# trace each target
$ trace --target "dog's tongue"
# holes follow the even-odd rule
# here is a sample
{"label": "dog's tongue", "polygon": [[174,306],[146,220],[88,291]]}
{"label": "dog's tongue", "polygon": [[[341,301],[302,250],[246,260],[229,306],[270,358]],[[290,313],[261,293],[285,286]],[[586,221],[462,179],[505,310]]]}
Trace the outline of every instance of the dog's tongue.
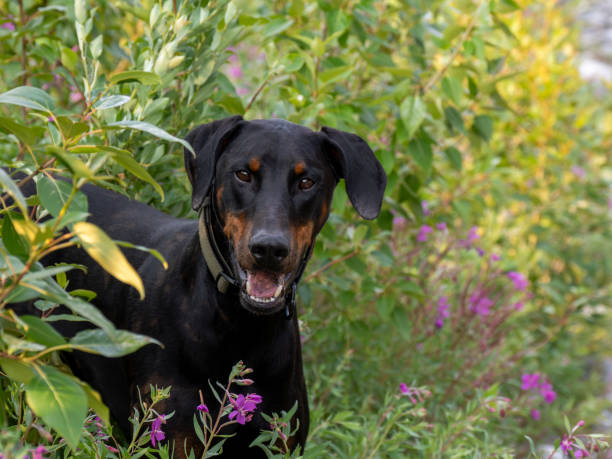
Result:
{"label": "dog's tongue", "polygon": [[248,293],[252,296],[259,298],[269,298],[274,297],[279,286],[276,275],[271,274],[261,271],[256,271],[254,272],[249,272],[247,281],[248,289]]}

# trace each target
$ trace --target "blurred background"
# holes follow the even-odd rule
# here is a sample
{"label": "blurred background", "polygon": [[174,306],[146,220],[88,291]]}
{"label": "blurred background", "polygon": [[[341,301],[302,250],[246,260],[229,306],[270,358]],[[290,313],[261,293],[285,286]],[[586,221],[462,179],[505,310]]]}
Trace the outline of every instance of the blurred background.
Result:
{"label": "blurred background", "polygon": [[[183,146],[149,126],[181,138],[195,125],[238,113],[248,119],[281,117],[316,130],[329,125],[366,138],[387,172],[388,186],[380,218],[363,222],[351,207],[341,182],[334,198],[332,215],[318,238],[315,251],[298,292],[305,371],[311,406],[311,430],[305,457],[550,457],[606,456],[605,442],[612,429],[611,293],[612,265],[612,94],[612,3],[607,1],[447,0],[324,0],[196,1],[114,0],[102,1],[22,0],[0,3],[0,93],[20,86],[39,87],[54,104],[47,114],[8,102],[0,106],[0,156],[2,163],[39,175],[49,171],[94,181],[182,218],[193,218],[183,163]],[[20,425],[14,405],[4,418],[5,445],[15,445],[14,425]],[[73,146],[86,143],[121,148],[132,161],[105,151],[83,153]],[[14,379],[5,377],[6,405],[20,393]],[[10,255],[26,261],[32,252],[7,250]],[[45,444],[61,454],[58,435]],[[146,123],[123,130],[127,120]],[[53,115],[69,121],[55,124]]]}

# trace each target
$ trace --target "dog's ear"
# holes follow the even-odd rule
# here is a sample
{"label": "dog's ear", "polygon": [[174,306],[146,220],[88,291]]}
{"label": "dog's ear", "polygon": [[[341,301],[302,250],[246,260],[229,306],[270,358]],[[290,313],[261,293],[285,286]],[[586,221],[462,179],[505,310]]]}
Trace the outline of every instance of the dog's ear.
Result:
{"label": "dog's ear", "polygon": [[228,118],[201,125],[195,128],[186,136],[185,140],[190,143],[195,151],[195,155],[187,149],[184,150],[184,159],[186,172],[192,185],[192,208],[197,211],[201,206],[210,188],[215,172],[216,161],[233,136],[237,131],[237,127],[243,119],[240,115],[236,115]]}
{"label": "dog's ear", "polygon": [[339,177],[345,179],[347,194],[353,206],[364,219],[375,219],[379,214],[386,185],[387,179],[384,169],[365,140],[356,135],[328,127],[323,127],[320,132],[325,135],[324,148],[329,155],[335,170]]}

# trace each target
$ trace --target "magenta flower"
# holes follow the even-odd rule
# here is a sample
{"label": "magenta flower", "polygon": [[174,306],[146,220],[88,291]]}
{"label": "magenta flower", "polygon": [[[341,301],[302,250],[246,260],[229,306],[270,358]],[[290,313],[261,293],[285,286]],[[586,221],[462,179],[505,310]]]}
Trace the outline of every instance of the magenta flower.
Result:
{"label": "magenta flower", "polygon": [[557,396],[550,383],[547,382],[540,385],[540,392],[542,396],[547,404],[551,404],[555,400]]}
{"label": "magenta flower", "polygon": [[430,215],[429,205],[427,201],[423,200],[421,203],[421,207],[422,209],[423,215],[428,216]]}
{"label": "magenta flower", "polygon": [[401,393],[405,395],[409,394],[410,392],[410,391],[406,383],[401,383],[399,387]]}
{"label": "magenta flower", "polygon": [[419,230],[419,232],[416,239],[420,242],[424,242],[427,241],[428,234],[432,232],[433,230],[430,226],[426,225],[422,225]]}
{"label": "magenta flower", "polygon": [[438,330],[444,325],[444,319],[448,318],[450,315],[449,309],[450,305],[446,296],[441,296],[439,299],[437,304],[438,308],[438,315],[436,320],[434,324]]}
{"label": "magenta flower", "polygon": [[567,454],[571,450],[573,445],[572,444],[571,437],[569,438],[564,433],[560,446],[563,452]]}
{"label": "magenta flower", "polygon": [[16,27],[15,26],[12,22],[5,22],[7,23],[0,24],[0,28],[3,28],[8,30],[12,32],[15,31]]}
{"label": "magenta flower", "polygon": [[257,404],[261,403],[262,397],[256,394],[247,394],[247,396],[240,394],[236,399],[230,398],[230,401],[234,408],[234,409],[229,415],[229,419],[233,421],[234,417],[238,423],[243,425],[252,419],[252,414],[248,414],[255,411]]}
{"label": "magenta flower", "polygon": [[586,450],[579,449],[574,452],[574,457],[578,459],[578,458],[589,457],[590,455],[588,451]]}
{"label": "magenta flower", "polygon": [[113,453],[119,453],[119,450],[109,445],[106,445],[108,450]]}
{"label": "magenta flower", "polygon": [[522,383],[521,388],[523,390],[537,389],[540,377],[539,373],[530,374],[526,373],[522,375],[521,379]]}
{"label": "magenta flower", "polygon": [[475,226],[470,229],[470,230],[468,234],[467,239],[461,240],[459,241],[459,245],[467,249],[471,248],[473,243],[478,239],[479,239],[479,235],[477,234],[478,228],[479,227]]}
{"label": "magenta flower", "polygon": [[477,248],[479,247],[475,248],[476,251],[480,257],[484,256],[486,252],[481,248]]}
{"label": "magenta flower", "polygon": [[236,79],[240,79],[243,75],[243,71],[240,65],[233,65],[228,68],[230,76]]}
{"label": "magenta flower", "polygon": [[493,262],[499,261],[501,258],[498,254],[492,253],[490,257],[490,260]]}
{"label": "magenta flower", "polygon": [[36,448],[36,449],[32,451],[32,459],[44,459],[43,454],[47,453],[47,451],[45,447],[41,445]]}
{"label": "magenta flower", "polygon": [[209,413],[209,409],[207,407],[203,402],[202,404],[198,405],[197,408],[198,411],[206,413]]}
{"label": "magenta flower", "polygon": [[586,176],[586,172],[582,167],[574,165],[574,166],[571,167],[571,170],[574,175],[580,178],[584,178]]}
{"label": "magenta flower", "polygon": [[532,418],[537,421],[540,420],[541,416],[541,415],[540,411],[536,409],[532,409],[530,413]]}
{"label": "magenta flower", "polygon": [[507,275],[510,280],[514,283],[514,285],[517,290],[521,291],[525,290],[528,284],[528,282],[524,275],[520,273],[515,271],[510,271]]}
{"label": "magenta flower", "polygon": [[521,310],[524,306],[524,302],[522,301],[518,301],[520,302],[516,302],[514,305],[515,310]]}
{"label": "magenta flower", "polygon": [[486,316],[489,312],[489,308],[494,305],[494,302],[487,296],[482,292],[474,294],[469,298],[470,304],[470,311],[475,313],[481,316]]}
{"label": "magenta flower", "polygon": [[156,444],[156,441],[159,442],[165,439],[165,434],[161,429],[161,425],[165,423],[165,415],[160,415],[152,422],[151,433],[151,443],[154,448]]}
{"label": "magenta flower", "polygon": [[395,215],[392,220],[393,229],[400,230],[406,227],[407,221],[408,220],[404,217],[399,215]]}
{"label": "magenta flower", "polygon": [[445,231],[447,228],[447,226],[445,222],[441,222],[437,224],[436,223],[436,228],[441,231]]}
{"label": "magenta flower", "polygon": [[69,98],[70,102],[74,103],[78,102],[83,99],[83,95],[79,92],[75,86],[71,86],[71,91],[69,95]]}

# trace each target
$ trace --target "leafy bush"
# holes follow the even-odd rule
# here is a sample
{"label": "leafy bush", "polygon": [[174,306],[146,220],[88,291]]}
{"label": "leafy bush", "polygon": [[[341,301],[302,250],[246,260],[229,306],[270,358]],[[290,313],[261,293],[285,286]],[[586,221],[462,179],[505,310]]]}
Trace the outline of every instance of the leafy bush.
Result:
{"label": "leafy bush", "polygon": [[[96,438],[113,438],[107,412],[96,393],[61,366],[57,352],[73,348],[115,357],[136,350],[150,339],[115,329],[90,303],[92,292],[70,290],[64,273],[74,266],[41,267],[39,260],[49,251],[79,243],[113,275],[139,289],[139,276],[118,256],[118,245],[85,221],[88,206],[79,190],[87,181],[110,188],[179,216],[190,216],[189,186],[182,170],[182,138],[193,125],[233,114],[283,118],[315,128],[328,124],[367,137],[389,176],[383,212],[374,223],[357,220],[341,184],[333,200],[333,212],[316,245],[315,254],[299,290],[306,376],[311,402],[312,427],[304,457],[502,456],[529,454],[531,439],[555,439],[566,454],[597,446],[575,443],[575,430],[564,425],[562,413],[595,424],[601,408],[600,358],[610,348],[609,321],[611,229],[609,203],[610,95],[596,95],[575,71],[577,29],[569,20],[571,11],[551,0],[536,2],[507,0],[291,1],[122,1],[110,2],[22,0],[0,4],[0,156],[2,164],[25,174],[11,177],[0,171],[3,190],[0,271],[2,398],[0,445],[17,458],[41,446],[60,456],[77,447],[111,457],[130,448],[127,442],[96,442]],[[53,331],[51,311],[60,303],[72,310],[71,320],[87,320],[99,328],[68,341]],[[9,310],[11,303],[36,298],[44,317],[18,317]],[[93,408],[107,429],[98,437],[95,417],[86,410]],[[33,187],[34,194],[26,199],[16,186]],[[279,422],[260,444],[283,431]],[[138,446],[145,455],[149,432]],[[72,186],[55,178],[59,176],[73,178]]]}

